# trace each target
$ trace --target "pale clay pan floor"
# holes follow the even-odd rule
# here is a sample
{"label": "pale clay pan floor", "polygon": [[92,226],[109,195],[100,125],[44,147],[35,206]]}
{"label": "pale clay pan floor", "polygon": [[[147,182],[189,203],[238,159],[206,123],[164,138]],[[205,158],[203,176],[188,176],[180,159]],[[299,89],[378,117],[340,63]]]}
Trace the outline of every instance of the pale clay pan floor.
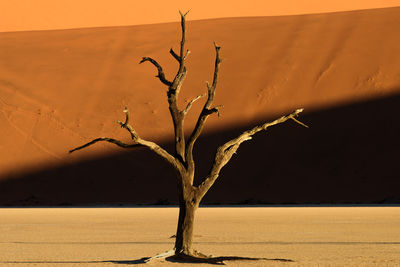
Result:
{"label": "pale clay pan floor", "polygon": [[[400,266],[400,207],[304,207],[300,208],[284,207],[256,207],[254,208],[200,208],[197,214],[195,229],[195,248],[204,253],[219,256],[233,255],[238,256],[291,259],[296,262],[288,263],[271,261],[243,262],[245,261],[225,262],[229,266]],[[177,208],[19,208],[0,209],[0,266],[128,266],[130,262],[166,251],[173,247],[173,239],[169,238],[175,231],[178,212]],[[151,266],[177,266],[180,264],[159,260],[147,264]]]}

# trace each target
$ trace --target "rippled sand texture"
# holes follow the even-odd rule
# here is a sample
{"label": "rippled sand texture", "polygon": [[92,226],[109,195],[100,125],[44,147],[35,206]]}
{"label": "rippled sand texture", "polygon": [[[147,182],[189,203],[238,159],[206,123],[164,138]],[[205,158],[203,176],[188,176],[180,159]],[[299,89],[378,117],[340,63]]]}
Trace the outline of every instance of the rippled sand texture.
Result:
{"label": "rippled sand texture", "polygon": [[[195,229],[195,248],[205,253],[217,256],[226,255],[291,259],[294,263],[286,263],[271,261],[245,262],[227,262],[227,266],[400,266],[400,207],[361,207],[295,208],[285,207],[283,208],[202,208],[198,211]],[[177,208],[40,208],[36,209],[0,209],[0,233],[0,266],[117,266],[132,263],[141,258],[155,255],[173,248],[173,239],[169,238],[174,234],[178,212]],[[179,264],[162,260],[148,264],[152,266],[175,266]]]}

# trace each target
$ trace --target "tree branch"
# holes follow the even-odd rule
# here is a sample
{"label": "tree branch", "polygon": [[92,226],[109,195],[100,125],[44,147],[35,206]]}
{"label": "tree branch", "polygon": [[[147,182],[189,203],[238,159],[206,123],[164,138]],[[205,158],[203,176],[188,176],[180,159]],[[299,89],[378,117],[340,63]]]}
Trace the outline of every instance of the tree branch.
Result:
{"label": "tree branch", "polygon": [[187,50],[183,58],[184,61],[191,52],[190,50]]}
{"label": "tree branch", "polygon": [[209,175],[206,178],[198,187],[198,196],[200,200],[203,197],[214,183],[217,178],[218,178],[220,170],[226,165],[242,143],[246,141],[251,140],[253,135],[263,130],[267,130],[267,128],[284,122],[290,119],[303,126],[308,128],[308,126],[301,122],[296,119],[299,113],[303,112],[303,109],[298,109],[290,114],[279,118],[271,122],[268,122],[261,125],[255,127],[250,130],[244,132],[237,137],[227,142],[223,145],[218,148],[215,157],[213,165]]}
{"label": "tree branch", "polygon": [[[177,54],[176,53],[173,49],[172,47],[170,50],[171,51],[169,51],[172,56],[180,63],[182,60],[182,58]],[[191,52],[190,50],[187,50],[183,58],[184,61]]]}
{"label": "tree branch", "polygon": [[181,16],[181,22],[182,36],[180,50],[180,57],[182,61],[186,56],[183,55],[184,51],[185,38],[186,34],[186,29],[185,25],[186,21],[186,16],[189,12],[190,10],[187,11],[187,12],[183,14],[180,10],[179,12]]}
{"label": "tree branch", "polygon": [[165,75],[162,68],[159,63],[155,60],[149,57],[143,57],[141,61],[138,63],[140,64],[147,61],[151,62],[157,69],[158,71],[158,75],[155,77],[158,77],[162,83],[168,86],[171,86],[172,84],[172,82],[168,81],[165,77]]}
{"label": "tree branch", "polygon": [[214,41],[214,45],[216,52],[215,66],[214,70],[213,81],[211,88],[209,86],[209,91],[211,90],[213,94],[214,94],[216,87],[218,79],[219,64],[222,62],[221,58],[219,56],[219,52],[221,48],[222,47],[218,46]]}
{"label": "tree branch", "polygon": [[215,113],[219,114],[219,108],[222,106],[216,106],[218,107],[210,108],[213,102],[218,79],[219,66],[221,61],[219,54],[220,48],[214,41],[214,47],[216,52],[216,56],[214,66],[214,70],[212,86],[207,82],[206,82],[208,90],[207,92],[208,96],[206,103],[205,103],[197,121],[196,125],[191,135],[188,140],[188,142],[185,153],[189,163],[194,167],[193,156],[193,148],[195,143],[197,139],[200,135],[204,126],[205,122],[209,115]]}
{"label": "tree branch", "polygon": [[185,18],[189,11],[188,10],[185,14],[180,11],[179,12],[181,16],[181,30],[182,34],[181,38],[179,55],[177,55],[171,47],[170,51],[171,55],[179,62],[179,68],[177,73],[170,87],[169,92],[170,95],[174,95],[175,98],[177,98],[179,93],[180,88],[186,76],[186,68],[184,64],[185,60],[190,52],[188,49],[185,54],[185,51],[184,53],[185,48],[186,34],[186,18]]}
{"label": "tree branch", "polygon": [[183,112],[184,115],[188,114],[187,113],[190,109],[194,102],[205,96],[207,94],[203,94],[201,95],[200,95],[190,101],[187,105],[184,111]]}
{"label": "tree branch", "polygon": [[169,51],[172,56],[179,62],[181,61],[181,59],[179,55],[177,55],[173,49],[174,48],[170,48],[170,51]]}
{"label": "tree branch", "polygon": [[175,143],[175,151],[176,157],[181,163],[185,162],[185,139],[183,127],[184,115],[184,111],[180,111],[178,107],[178,98],[181,87],[186,76],[187,71],[184,63],[189,51],[184,54],[185,44],[185,32],[186,34],[185,17],[188,12],[184,14],[180,10],[181,20],[181,27],[182,33],[180,45],[180,52],[178,56],[171,47],[170,51],[171,55],[179,62],[179,68],[177,74],[176,74],[172,83],[169,87],[167,94],[169,106],[169,110],[172,118],[174,127]]}
{"label": "tree branch", "polygon": [[178,160],[157,144],[153,142],[145,140],[139,137],[139,136],[133,128],[129,123],[129,111],[126,106],[124,110],[125,116],[125,122],[119,121],[118,122],[122,128],[126,129],[130,133],[131,137],[135,144],[127,144],[121,141],[115,139],[109,138],[104,137],[95,139],[81,146],[76,148],[69,151],[69,153],[85,148],[94,144],[101,141],[104,141],[112,143],[124,148],[130,148],[134,147],[143,146],[148,148],[160,156],[169,163],[174,166],[174,168],[181,172],[184,170],[184,166]]}
{"label": "tree branch", "polygon": [[210,115],[214,113],[217,113],[218,117],[220,117],[220,113],[219,110],[222,106],[223,108],[223,105],[217,105],[219,106],[215,106],[214,108],[204,110],[204,112],[206,115]]}
{"label": "tree branch", "polygon": [[130,134],[133,141],[135,141],[140,138],[139,137],[138,135],[131,125],[129,125],[129,110],[126,106],[123,112],[124,112],[126,116],[125,121],[126,122],[118,121],[117,120],[118,125],[119,123],[122,129],[123,128],[127,130]]}
{"label": "tree branch", "polygon": [[87,147],[92,145],[98,142],[104,141],[115,144],[116,145],[125,148],[130,148],[142,146],[141,144],[127,144],[115,139],[103,137],[101,137],[93,140],[83,145],[73,149],[68,152],[71,153],[75,151],[80,150]]}
{"label": "tree branch", "polygon": [[302,109],[298,109],[289,115],[283,116],[271,122],[268,122],[263,124],[259,126],[257,126],[250,130],[243,132],[241,135],[234,139],[226,143],[222,146],[220,147],[225,150],[229,148],[231,146],[237,143],[241,143],[244,141],[251,139],[251,136],[260,131],[265,130],[269,127],[270,127],[274,125],[282,123],[290,119],[294,120],[297,123],[308,128],[308,126],[303,123],[299,122],[295,117],[304,110]]}

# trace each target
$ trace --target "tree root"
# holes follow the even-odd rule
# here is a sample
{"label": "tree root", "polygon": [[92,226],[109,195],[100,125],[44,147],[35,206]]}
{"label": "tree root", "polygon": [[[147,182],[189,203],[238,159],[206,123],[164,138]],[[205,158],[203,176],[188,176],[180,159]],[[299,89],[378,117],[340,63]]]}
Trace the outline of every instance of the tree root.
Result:
{"label": "tree root", "polygon": [[167,258],[175,254],[175,251],[173,250],[169,250],[169,251],[155,255],[155,256],[147,258],[144,258],[142,259],[144,263],[147,263],[154,260],[165,258]]}

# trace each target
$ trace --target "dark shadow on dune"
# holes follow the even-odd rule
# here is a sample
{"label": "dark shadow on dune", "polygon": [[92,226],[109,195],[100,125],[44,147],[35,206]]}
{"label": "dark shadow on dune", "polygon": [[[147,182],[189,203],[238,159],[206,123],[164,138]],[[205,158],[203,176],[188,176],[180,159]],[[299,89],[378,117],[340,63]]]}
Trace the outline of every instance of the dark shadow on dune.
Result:
{"label": "dark shadow on dune", "polygon": [[[204,199],[203,204],[383,204],[400,203],[400,166],[398,162],[400,145],[400,117],[397,112],[400,105],[400,95],[334,107],[328,109],[305,113],[299,118],[311,127],[307,130],[292,121],[272,128],[266,132],[257,133],[251,141],[243,143],[238,152],[222,171],[219,179]],[[167,205],[176,203],[176,189],[174,172],[170,166],[151,152],[144,149],[138,149],[129,152],[99,157],[72,165],[43,170],[17,177],[1,177],[0,188],[0,205],[7,206],[72,205],[105,205],[146,204]],[[244,125],[239,125],[200,137],[196,146],[197,180],[205,175],[209,169],[217,146],[236,136],[244,130],[252,127],[261,121],[254,121]],[[172,143],[161,144],[171,151]]]}

